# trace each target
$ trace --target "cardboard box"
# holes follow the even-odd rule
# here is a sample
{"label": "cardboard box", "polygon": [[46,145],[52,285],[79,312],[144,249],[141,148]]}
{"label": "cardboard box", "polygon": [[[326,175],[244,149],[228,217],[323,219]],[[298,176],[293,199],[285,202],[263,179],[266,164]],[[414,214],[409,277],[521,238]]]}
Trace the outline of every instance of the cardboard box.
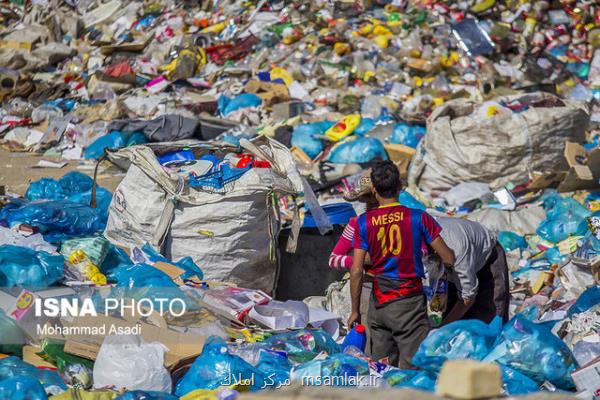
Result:
{"label": "cardboard box", "polygon": [[[162,317],[155,318],[152,322],[160,324],[158,326],[136,319],[126,320],[114,317],[99,316],[97,317],[77,317],[70,323],[65,321],[64,326],[91,327],[105,326],[105,334],[108,335],[111,327],[121,328],[132,327],[140,323],[140,333],[145,342],[160,342],[169,349],[165,355],[165,366],[170,367],[185,359],[198,356],[202,351],[206,337],[197,334],[180,332],[169,329]],[[104,334],[98,335],[74,335],[66,337],[65,352],[93,360],[95,359],[104,339]]]}
{"label": "cardboard box", "polygon": [[408,170],[411,159],[416,154],[416,150],[410,147],[400,144],[385,144],[384,147],[388,155],[393,162],[397,165],[400,172],[401,178],[406,178],[408,175]]}
{"label": "cardboard box", "polygon": [[580,144],[566,141],[565,146],[564,155],[570,168],[565,177],[558,187],[558,192],[568,192],[578,190],[591,189],[600,187],[600,149],[596,149],[588,153]]}

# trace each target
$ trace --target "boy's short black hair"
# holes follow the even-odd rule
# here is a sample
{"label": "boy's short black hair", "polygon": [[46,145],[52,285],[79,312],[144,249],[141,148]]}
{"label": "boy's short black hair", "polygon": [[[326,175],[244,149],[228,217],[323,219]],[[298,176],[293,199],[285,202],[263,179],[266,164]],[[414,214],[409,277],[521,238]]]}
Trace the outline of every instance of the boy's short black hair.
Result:
{"label": "boy's short black hair", "polygon": [[379,195],[384,198],[396,198],[401,190],[401,184],[399,171],[396,165],[391,160],[376,162],[372,168],[371,177],[372,183]]}

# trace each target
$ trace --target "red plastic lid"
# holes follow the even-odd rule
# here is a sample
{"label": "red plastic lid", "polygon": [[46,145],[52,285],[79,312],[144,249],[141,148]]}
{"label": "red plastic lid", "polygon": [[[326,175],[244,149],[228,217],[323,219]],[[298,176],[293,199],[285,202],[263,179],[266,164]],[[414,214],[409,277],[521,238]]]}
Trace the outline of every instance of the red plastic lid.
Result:
{"label": "red plastic lid", "polygon": [[357,324],[355,327],[356,332],[359,333],[365,333],[365,326],[362,324]]}

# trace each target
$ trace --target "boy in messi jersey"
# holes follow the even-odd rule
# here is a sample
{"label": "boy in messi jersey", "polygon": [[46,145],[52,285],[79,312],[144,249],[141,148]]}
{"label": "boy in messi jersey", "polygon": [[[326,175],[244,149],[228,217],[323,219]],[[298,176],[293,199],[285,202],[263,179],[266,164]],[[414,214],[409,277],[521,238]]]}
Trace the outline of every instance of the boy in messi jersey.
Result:
{"label": "boy in messi jersey", "polygon": [[430,331],[426,303],[421,280],[424,276],[421,248],[422,242],[429,244],[447,266],[454,264],[454,254],[440,236],[441,228],[430,215],[420,210],[412,209],[400,205],[397,200],[401,187],[399,172],[395,164],[390,161],[376,163],[371,172],[372,190],[379,204],[378,208],[368,211],[359,217],[355,233],[353,262],[350,273],[352,306],[352,313],[348,322],[349,327],[360,320],[360,304],[365,256],[369,254],[372,265],[369,269],[374,278],[372,294],[368,314],[372,359],[377,360],[388,357],[390,363],[404,369],[413,368],[411,360],[418,347]]}

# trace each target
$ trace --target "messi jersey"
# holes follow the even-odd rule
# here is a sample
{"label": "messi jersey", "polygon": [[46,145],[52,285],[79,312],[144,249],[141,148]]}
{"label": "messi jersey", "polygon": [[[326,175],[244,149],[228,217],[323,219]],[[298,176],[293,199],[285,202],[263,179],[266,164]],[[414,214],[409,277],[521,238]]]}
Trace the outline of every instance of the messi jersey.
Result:
{"label": "messi jersey", "polygon": [[390,205],[371,210],[358,217],[358,228],[355,232],[354,248],[367,251],[371,259],[372,267],[368,270],[375,276],[374,293],[378,303],[382,304],[397,298],[422,292],[421,279],[425,277],[422,261],[422,253],[421,248],[422,242],[429,244],[439,236],[441,229],[437,222],[426,212],[401,206],[398,202]]}

